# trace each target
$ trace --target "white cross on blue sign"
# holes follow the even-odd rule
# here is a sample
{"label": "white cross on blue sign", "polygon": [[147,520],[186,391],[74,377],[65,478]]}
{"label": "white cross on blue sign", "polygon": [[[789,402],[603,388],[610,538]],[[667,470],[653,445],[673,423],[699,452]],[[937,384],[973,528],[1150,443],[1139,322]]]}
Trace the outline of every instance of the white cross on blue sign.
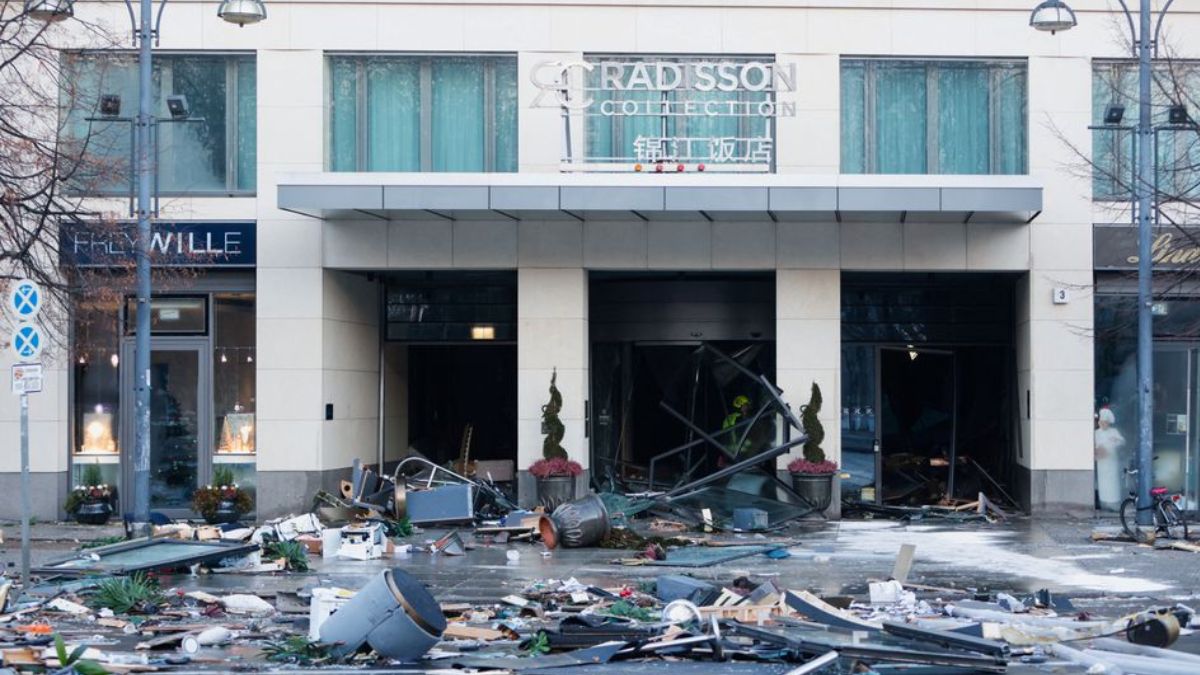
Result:
{"label": "white cross on blue sign", "polygon": [[20,324],[13,333],[12,349],[19,361],[27,362],[36,359],[42,350],[43,342],[43,337],[40,329],[35,324]]}
{"label": "white cross on blue sign", "polygon": [[15,282],[9,294],[9,309],[18,320],[26,321],[35,318],[40,311],[41,303],[40,289],[35,282],[28,280],[20,280]]}

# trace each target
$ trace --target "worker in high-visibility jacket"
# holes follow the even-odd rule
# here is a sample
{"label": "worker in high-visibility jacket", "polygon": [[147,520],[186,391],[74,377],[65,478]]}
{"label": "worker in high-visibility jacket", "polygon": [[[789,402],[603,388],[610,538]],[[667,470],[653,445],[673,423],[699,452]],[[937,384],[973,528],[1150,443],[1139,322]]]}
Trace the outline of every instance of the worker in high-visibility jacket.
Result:
{"label": "worker in high-visibility jacket", "polygon": [[[737,395],[732,402],[733,412],[729,413],[724,419],[722,426],[724,432],[745,419],[750,417],[752,413],[750,399],[744,395]],[[739,443],[739,437],[745,435],[745,429],[730,432],[726,432],[727,438],[726,443],[731,453],[736,457],[748,447],[748,438]]]}

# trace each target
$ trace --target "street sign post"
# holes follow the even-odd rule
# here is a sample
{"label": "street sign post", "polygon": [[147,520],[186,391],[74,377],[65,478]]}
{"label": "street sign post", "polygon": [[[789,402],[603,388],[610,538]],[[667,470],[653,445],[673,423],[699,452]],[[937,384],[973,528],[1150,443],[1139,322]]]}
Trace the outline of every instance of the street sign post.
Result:
{"label": "street sign post", "polygon": [[25,278],[11,284],[8,290],[5,307],[15,322],[10,338],[10,349],[16,362],[12,369],[12,391],[20,397],[20,454],[21,476],[20,481],[22,518],[21,523],[21,579],[27,586],[30,582],[30,531],[32,510],[31,502],[28,407],[28,393],[41,392],[43,377],[42,363],[35,363],[44,348],[45,337],[40,326],[33,322],[40,312],[43,304],[43,294],[38,284]]}

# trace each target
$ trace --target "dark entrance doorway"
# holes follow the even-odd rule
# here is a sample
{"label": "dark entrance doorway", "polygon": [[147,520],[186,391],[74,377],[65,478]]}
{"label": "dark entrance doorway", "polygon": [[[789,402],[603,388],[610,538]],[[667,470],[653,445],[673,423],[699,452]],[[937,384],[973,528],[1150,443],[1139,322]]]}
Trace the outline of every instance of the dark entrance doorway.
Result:
{"label": "dark entrance doorway", "polygon": [[844,273],[842,287],[842,398],[841,417],[843,492],[844,500],[869,504],[924,505],[946,500],[975,500],[981,491],[996,503],[1011,503],[1019,475],[1020,440],[1017,429],[1016,360],[1014,351],[1016,275],[993,273]]}
{"label": "dark entrance doorway", "polygon": [[956,369],[955,356],[952,352],[927,350],[884,348],[880,350],[879,438],[881,451],[876,489],[881,491],[884,501],[896,501],[922,488],[931,469],[949,466],[950,459],[955,456],[956,394]]}
{"label": "dark entrance doorway", "polygon": [[517,354],[515,345],[469,345],[417,346],[409,346],[409,388],[408,413],[410,445],[432,461],[444,465],[459,458],[465,429],[471,427],[469,460],[512,460],[516,457],[517,405],[513,382],[517,367]]}
{"label": "dark entrance doorway", "polygon": [[383,423],[384,467],[387,472],[403,457],[416,453],[442,466],[455,465],[465,452],[468,465],[458,469],[510,485],[514,480],[517,455],[517,411],[516,276],[515,272],[453,271],[391,273],[385,277],[383,380],[384,419]]}

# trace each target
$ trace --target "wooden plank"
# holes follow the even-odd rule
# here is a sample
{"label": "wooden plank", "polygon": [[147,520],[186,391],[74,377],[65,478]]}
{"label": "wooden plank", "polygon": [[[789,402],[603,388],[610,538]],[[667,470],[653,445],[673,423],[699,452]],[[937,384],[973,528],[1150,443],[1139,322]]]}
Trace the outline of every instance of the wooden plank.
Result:
{"label": "wooden plank", "polygon": [[502,631],[480,626],[472,626],[457,622],[449,622],[442,636],[445,639],[478,640],[485,641],[491,641],[503,639],[505,635]]}

